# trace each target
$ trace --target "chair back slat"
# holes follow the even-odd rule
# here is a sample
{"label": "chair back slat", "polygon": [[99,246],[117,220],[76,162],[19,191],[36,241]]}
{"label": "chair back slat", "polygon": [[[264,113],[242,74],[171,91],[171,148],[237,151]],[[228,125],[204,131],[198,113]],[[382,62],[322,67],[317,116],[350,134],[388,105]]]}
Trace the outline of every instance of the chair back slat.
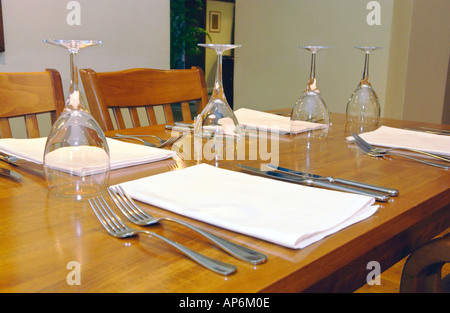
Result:
{"label": "chair back slat", "polygon": [[145,122],[140,120],[136,109],[142,107],[146,109],[147,124],[152,125],[157,123],[155,111],[150,107],[162,106],[165,120],[163,123],[173,123],[174,119],[171,104],[186,102],[182,106],[182,117],[184,121],[192,121],[188,102],[195,102],[197,114],[206,106],[208,99],[203,71],[196,66],[190,69],[171,70],[145,69],[141,68],[112,72],[96,72],[91,69],[85,69],[79,70],[91,113],[105,131],[114,129],[114,125],[109,111],[112,110],[118,128],[125,128],[125,122],[122,115],[117,114],[117,108],[129,108],[131,122],[133,127],[137,127]]}
{"label": "chair back slat", "polygon": [[29,115],[25,115],[25,122],[27,133],[27,137],[30,138],[38,138],[40,137],[39,128],[37,117],[35,114],[27,114]]}
{"label": "chair back slat", "polygon": [[12,136],[12,134],[9,121],[8,118],[0,118],[0,138],[11,138]]}
{"label": "chair back slat", "polygon": [[155,125],[157,124],[157,120],[155,112],[153,106],[148,106],[147,108],[146,106],[146,110],[148,121],[149,121],[149,125]]}
{"label": "chair back slat", "polygon": [[134,128],[139,127],[141,126],[137,109],[136,107],[131,107],[130,106],[129,111],[131,117],[131,121]]}
{"label": "chair back slat", "polygon": [[181,105],[181,109],[183,120],[187,121],[191,121],[193,120],[192,117],[189,104],[188,102],[182,102]]}
{"label": "chair back slat", "polygon": [[43,72],[0,73],[0,138],[11,138],[13,135],[9,121],[10,118],[22,117],[24,121],[27,135],[28,138],[33,138],[40,137],[39,127],[37,115],[45,113],[50,113],[50,120],[52,124],[64,109],[64,96],[61,79],[59,72],[53,69],[48,69]]}
{"label": "chair back slat", "polygon": [[[119,108],[113,108],[113,113],[117,124],[119,129],[123,129],[125,128],[125,124],[121,109]],[[112,126],[112,122],[111,120],[111,124]]]}

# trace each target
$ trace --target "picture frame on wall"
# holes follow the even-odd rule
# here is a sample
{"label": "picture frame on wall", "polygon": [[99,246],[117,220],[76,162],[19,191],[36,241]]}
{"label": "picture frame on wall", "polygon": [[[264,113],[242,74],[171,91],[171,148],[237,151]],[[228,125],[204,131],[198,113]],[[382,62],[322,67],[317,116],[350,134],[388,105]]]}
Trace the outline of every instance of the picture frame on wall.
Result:
{"label": "picture frame on wall", "polygon": [[221,12],[217,11],[210,11],[209,14],[209,32],[216,33],[220,33],[221,29]]}

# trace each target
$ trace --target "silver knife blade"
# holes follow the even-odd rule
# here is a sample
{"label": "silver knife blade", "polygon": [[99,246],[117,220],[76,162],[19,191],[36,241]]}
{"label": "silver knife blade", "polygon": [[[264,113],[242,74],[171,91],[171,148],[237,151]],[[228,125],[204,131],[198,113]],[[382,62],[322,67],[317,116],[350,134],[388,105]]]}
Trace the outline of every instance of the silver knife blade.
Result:
{"label": "silver knife blade", "polygon": [[44,168],[42,164],[40,164],[26,160],[13,156],[10,155],[4,152],[0,152],[0,160],[8,163],[14,166],[20,167],[33,172],[41,176],[44,176]]}
{"label": "silver knife blade", "polygon": [[191,127],[181,126],[175,125],[171,125],[167,124],[166,126],[165,124],[165,129],[173,130],[183,132],[193,132],[194,129]]}
{"label": "silver knife blade", "polygon": [[316,187],[320,187],[335,190],[353,193],[359,194],[367,196],[374,197],[377,201],[386,202],[391,198],[385,194],[367,190],[363,190],[358,188],[354,188],[350,186],[341,185],[332,183],[325,181],[315,180],[311,178],[303,178],[285,174],[279,172],[271,171],[265,171],[252,167],[240,164],[237,166],[247,171],[266,177],[280,180],[293,183]]}
{"label": "silver knife blade", "polygon": [[398,196],[399,192],[397,189],[379,186],[350,180],[340,178],[336,178],[329,176],[322,176],[315,174],[311,174],[293,170],[269,164],[267,166],[272,169],[278,170],[284,172],[294,175],[305,177],[309,177],[317,179],[321,179],[326,180],[332,183],[338,183],[356,187],[368,189],[373,190],[380,192],[385,193],[391,196]]}
{"label": "silver knife blade", "polygon": [[441,135],[450,136],[450,132],[446,130],[431,129],[421,128],[420,129],[416,128],[409,128],[405,127],[402,129],[408,130],[422,132],[433,134]]}
{"label": "silver knife blade", "polygon": [[190,128],[194,128],[194,124],[192,123],[177,122],[173,123],[177,126],[187,127]]}
{"label": "silver knife blade", "polygon": [[0,175],[6,176],[12,178],[16,180],[20,180],[22,176],[22,175],[16,172],[9,169],[4,168],[0,168]]}

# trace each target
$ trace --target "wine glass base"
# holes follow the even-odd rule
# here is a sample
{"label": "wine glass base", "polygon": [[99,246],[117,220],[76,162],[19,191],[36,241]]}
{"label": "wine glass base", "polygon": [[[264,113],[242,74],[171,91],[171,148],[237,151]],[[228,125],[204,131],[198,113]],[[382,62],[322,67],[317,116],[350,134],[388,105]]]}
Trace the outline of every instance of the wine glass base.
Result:
{"label": "wine glass base", "polygon": [[68,182],[64,183],[50,187],[49,192],[50,195],[55,196],[59,198],[63,198],[75,200],[82,200],[96,196],[105,193],[107,190],[107,186],[93,182]]}

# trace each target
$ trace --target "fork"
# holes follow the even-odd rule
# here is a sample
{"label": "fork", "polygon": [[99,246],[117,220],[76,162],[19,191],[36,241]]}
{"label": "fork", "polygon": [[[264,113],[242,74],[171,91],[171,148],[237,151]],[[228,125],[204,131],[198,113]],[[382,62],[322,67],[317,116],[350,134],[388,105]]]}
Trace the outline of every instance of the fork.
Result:
{"label": "fork", "polygon": [[387,149],[383,149],[379,148],[373,146],[362,138],[357,134],[352,134],[356,142],[357,141],[361,143],[361,144],[365,146],[373,152],[377,154],[385,154],[393,150],[400,150],[409,151],[417,153],[426,155],[443,161],[450,162],[450,159],[445,157],[434,154],[424,151],[414,149],[398,147],[392,147]]}
{"label": "fork", "polygon": [[243,261],[253,264],[259,264],[265,262],[268,258],[266,255],[243,246],[239,245],[217,236],[190,224],[177,219],[166,217],[154,217],[150,215],[137,206],[137,205],[120,185],[116,187],[109,187],[108,191],[111,197],[123,214],[133,223],[137,225],[144,226],[152,225],[162,221],[169,221],[174,222],[189,228],[194,231],[195,231],[209,239],[225,251]]}
{"label": "fork", "polygon": [[353,138],[355,139],[354,142],[359,148],[367,154],[371,156],[377,157],[381,157],[387,155],[393,155],[402,157],[410,159],[429,165],[441,168],[448,169],[450,168],[450,166],[445,165],[428,161],[423,159],[413,157],[408,155],[395,153],[394,152],[390,152],[391,149],[385,149],[387,150],[376,148],[364,140],[358,135],[354,133],[352,133]]}
{"label": "fork", "polygon": [[179,136],[171,137],[166,140],[164,140],[156,136],[152,135],[144,135],[147,136],[154,137],[160,141],[160,145],[157,145],[153,143],[151,143],[143,139],[138,137],[139,135],[125,135],[117,133],[115,134],[116,138],[126,138],[133,139],[141,141],[144,145],[153,147],[162,148],[170,145],[174,143],[178,140],[184,135],[182,134],[177,135]]}
{"label": "fork", "polygon": [[104,228],[105,228],[110,235],[122,239],[138,235],[140,233],[148,234],[160,239],[175,248],[194,261],[214,272],[226,276],[233,274],[237,270],[236,266],[219,261],[208,257],[194,251],[182,245],[156,233],[149,231],[137,229],[132,229],[123,223],[121,219],[115,214],[102,196],[98,196],[88,200],[92,209]]}

